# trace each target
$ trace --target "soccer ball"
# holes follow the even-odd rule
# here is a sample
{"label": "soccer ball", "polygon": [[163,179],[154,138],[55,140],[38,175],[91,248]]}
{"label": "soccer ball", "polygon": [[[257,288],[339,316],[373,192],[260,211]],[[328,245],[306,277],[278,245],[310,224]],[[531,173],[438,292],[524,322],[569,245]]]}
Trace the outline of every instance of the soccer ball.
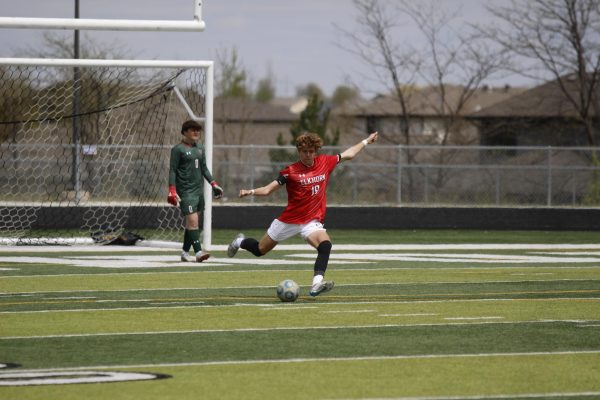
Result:
{"label": "soccer ball", "polygon": [[283,302],[293,302],[297,299],[299,295],[300,289],[299,285],[294,281],[290,279],[285,279],[278,284],[277,289],[277,295],[279,299]]}

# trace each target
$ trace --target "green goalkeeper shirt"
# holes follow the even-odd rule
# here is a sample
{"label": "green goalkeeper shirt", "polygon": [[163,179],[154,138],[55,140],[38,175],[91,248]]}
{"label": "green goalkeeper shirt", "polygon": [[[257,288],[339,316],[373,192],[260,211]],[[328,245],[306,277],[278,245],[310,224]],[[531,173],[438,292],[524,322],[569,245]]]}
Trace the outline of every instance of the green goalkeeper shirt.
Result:
{"label": "green goalkeeper shirt", "polygon": [[180,197],[189,196],[201,196],[203,192],[203,177],[209,182],[213,182],[213,178],[206,165],[204,145],[196,143],[191,146],[187,145],[182,142],[171,148],[169,179],[169,185],[175,185],[177,192]]}

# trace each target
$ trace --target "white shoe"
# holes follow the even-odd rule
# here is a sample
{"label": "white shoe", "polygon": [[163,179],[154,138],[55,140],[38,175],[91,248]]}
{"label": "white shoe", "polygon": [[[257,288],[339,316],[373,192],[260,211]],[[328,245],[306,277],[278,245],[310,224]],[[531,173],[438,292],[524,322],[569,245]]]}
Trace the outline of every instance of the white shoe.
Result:
{"label": "white shoe", "polygon": [[201,253],[196,255],[196,259],[195,260],[200,263],[206,260],[210,257],[210,253],[207,253],[203,251]]}
{"label": "white shoe", "polygon": [[241,242],[245,237],[243,233],[239,233],[233,241],[229,244],[227,252],[228,257],[234,257],[239,249],[240,248],[240,244]]}
{"label": "white shoe", "polygon": [[196,258],[189,256],[189,254],[182,252],[181,257],[181,261],[184,262],[194,262]]}
{"label": "white shoe", "polygon": [[332,290],[334,286],[334,282],[332,281],[322,281],[322,282],[314,284],[311,288],[310,293],[309,291],[310,296],[315,297],[322,293],[328,292],[328,291]]}

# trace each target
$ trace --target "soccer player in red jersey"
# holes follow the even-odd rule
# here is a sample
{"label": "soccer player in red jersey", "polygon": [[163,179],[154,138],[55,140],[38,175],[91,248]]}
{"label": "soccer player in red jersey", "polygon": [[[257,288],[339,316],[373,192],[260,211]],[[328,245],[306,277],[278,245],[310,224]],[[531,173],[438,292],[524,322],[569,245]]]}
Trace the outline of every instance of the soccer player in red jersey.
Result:
{"label": "soccer player in red jersey", "polygon": [[368,145],[376,141],[379,133],[373,132],[365,139],[336,155],[322,155],[317,153],[322,146],[322,140],[317,134],[311,133],[302,134],[296,139],[299,161],[284,168],[276,179],[267,185],[256,189],[241,189],[238,197],[252,196],[267,196],[285,184],[288,195],[288,204],[280,216],[274,220],[260,241],[253,238],[245,238],[243,234],[239,234],[228,247],[228,256],[233,257],[241,247],[258,257],[264,255],[273,249],[279,242],[298,234],[318,252],[314,267],[314,273],[310,295],[314,297],[333,288],[334,282],[323,281],[332,246],[330,238],[323,225],[326,211],[326,189],[331,173],[340,162],[352,159]]}

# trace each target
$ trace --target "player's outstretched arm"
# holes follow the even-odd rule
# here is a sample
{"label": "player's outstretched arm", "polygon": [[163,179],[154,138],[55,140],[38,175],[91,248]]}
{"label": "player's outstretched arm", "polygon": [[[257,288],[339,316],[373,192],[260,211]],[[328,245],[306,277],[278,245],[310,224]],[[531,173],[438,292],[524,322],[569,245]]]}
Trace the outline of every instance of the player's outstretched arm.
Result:
{"label": "player's outstretched arm", "polygon": [[352,159],[359,153],[369,144],[373,143],[377,140],[378,136],[378,132],[374,132],[369,135],[367,139],[365,139],[349,148],[340,154],[341,158],[341,161],[348,160]]}
{"label": "player's outstretched arm", "polygon": [[259,188],[253,189],[241,189],[239,193],[239,197],[243,197],[251,195],[262,196],[267,196],[271,193],[276,190],[281,186],[276,179],[267,185]]}

